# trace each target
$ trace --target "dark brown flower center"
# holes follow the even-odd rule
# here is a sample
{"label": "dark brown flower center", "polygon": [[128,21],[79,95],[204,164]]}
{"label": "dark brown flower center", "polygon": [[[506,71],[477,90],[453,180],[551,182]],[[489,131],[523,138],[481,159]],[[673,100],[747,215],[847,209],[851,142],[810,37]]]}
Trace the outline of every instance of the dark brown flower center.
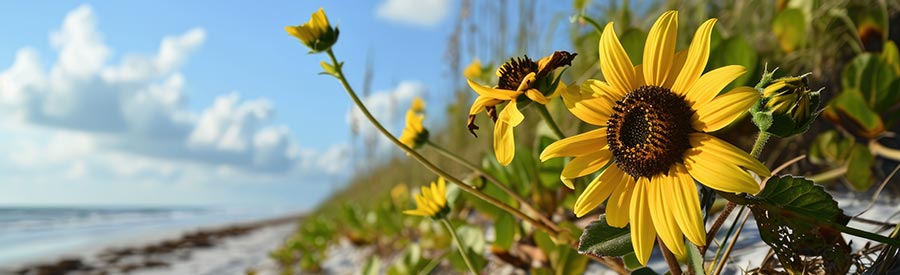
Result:
{"label": "dark brown flower center", "polygon": [[669,167],[677,162],[682,162],[684,152],[691,147],[687,135],[692,132],[691,119],[694,113],[683,97],[672,92],[667,88],[655,86],[643,86],[625,95],[623,99],[619,100],[613,108],[614,112],[608,121],[607,130],[608,143],[618,167],[631,176],[640,177],[650,177],[668,171]]}
{"label": "dark brown flower center", "polygon": [[508,90],[517,90],[523,80],[529,73],[538,71],[538,64],[533,61],[525,54],[524,58],[513,58],[508,62],[503,64],[498,70],[499,79],[497,88]]}

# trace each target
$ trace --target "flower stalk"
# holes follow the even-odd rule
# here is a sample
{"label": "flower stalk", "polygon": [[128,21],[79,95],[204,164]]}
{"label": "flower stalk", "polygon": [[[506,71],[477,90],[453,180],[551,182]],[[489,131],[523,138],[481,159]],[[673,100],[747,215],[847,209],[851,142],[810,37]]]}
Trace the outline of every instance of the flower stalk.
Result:
{"label": "flower stalk", "polygon": [[468,257],[466,250],[457,234],[456,233],[450,221],[446,217],[439,219],[449,233],[456,244],[459,250],[459,252],[468,269],[474,274],[479,274],[475,268],[471,261]]}

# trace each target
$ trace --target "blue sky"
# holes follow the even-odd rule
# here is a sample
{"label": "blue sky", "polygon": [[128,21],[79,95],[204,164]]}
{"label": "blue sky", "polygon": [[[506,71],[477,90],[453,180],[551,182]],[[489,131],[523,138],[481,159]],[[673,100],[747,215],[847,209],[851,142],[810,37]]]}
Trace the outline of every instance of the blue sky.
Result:
{"label": "blue sky", "polygon": [[262,3],[159,1],[58,1],[0,2],[0,127],[0,205],[159,204],[203,205],[210,204],[311,206],[336,189],[351,172],[348,157],[356,146],[350,145],[350,101],[333,78],[317,75],[323,55],[310,55],[298,41],[284,32],[284,26],[304,23],[321,6],[342,32],[335,49],[354,85],[361,84],[367,60],[373,63],[371,107],[398,134],[400,130],[399,114],[413,95],[425,96],[431,106],[440,106],[457,84],[450,83],[444,53],[459,3],[449,0],[407,0],[349,1],[271,1]]}

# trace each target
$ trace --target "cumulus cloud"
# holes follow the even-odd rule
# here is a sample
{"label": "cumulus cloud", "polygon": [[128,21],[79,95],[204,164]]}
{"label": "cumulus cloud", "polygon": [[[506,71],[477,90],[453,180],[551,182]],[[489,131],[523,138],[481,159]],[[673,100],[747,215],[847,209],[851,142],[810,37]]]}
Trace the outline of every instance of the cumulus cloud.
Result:
{"label": "cumulus cloud", "polygon": [[436,25],[442,21],[449,15],[450,9],[450,0],[386,0],[378,6],[376,12],[378,17],[391,21],[406,24],[425,27],[431,27]]}
{"label": "cumulus cloud", "polygon": [[[206,32],[201,28],[191,29],[179,35],[163,37],[155,54],[125,53],[117,64],[111,64],[111,48],[105,44],[91,7],[84,4],[67,14],[60,28],[50,33],[49,42],[58,55],[54,63],[45,70],[38,52],[26,46],[16,52],[13,64],[0,72],[0,105],[4,119],[28,128],[40,129],[52,137],[26,142],[17,150],[23,153],[9,158],[13,163],[26,167],[38,166],[58,169],[70,178],[82,178],[97,171],[124,176],[132,176],[148,173],[174,177],[190,174],[201,175],[209,171],[240,171],[257,175],[296,172],[304,167],[296,140],[287,127],[270,124],[275,109],[267,99],[242,99],[236,91],[216,97],[210,106],[198,113],[189,109],[184,88],[187,80],[178,71],[192,53],[200,48],[206,39]],[[333,166],[323,164],[327,171],[334,171]],[[193,167],[190,173],[179,167]]]}

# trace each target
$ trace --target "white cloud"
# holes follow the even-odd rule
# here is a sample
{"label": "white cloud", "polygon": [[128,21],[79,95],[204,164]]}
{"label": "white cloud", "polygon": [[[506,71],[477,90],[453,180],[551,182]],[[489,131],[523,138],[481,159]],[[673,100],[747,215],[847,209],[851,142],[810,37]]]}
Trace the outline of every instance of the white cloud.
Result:
{"label": "white cloud", "polygon": [[[105,44],[91,7],[83,5],[68,13],[60,28],[51,32],[48,40],[58,55],[46,71],[36,50],[25,46],[17,51],[12,67],[0,71],[0,119],[5,122],[0,132],[14,138],[13,143],[0,146],[10,153],[6,160],[17,167],[17,173],[60,171],[59,175],[72,180],[97,178],[138,180],[153,177],[173,182],[214,181],[218,179],[244,179],[248,181],[272,175],[295,176],[307,172],[296,139],[286,126],[270,125],[274,110],[272,103],[265,99],[242,99],[236,91],[216,97],[212,104],[198,113],[189,109],[185,92],[186,78],[178,71],[192,53],[201,47],[207,36],[202,28],[191,29],[181,34],[162,38],[155,54],[125,53],[117,64],[112,64],[110,47]],[[323,174],[341,169],[329,164],[324,170],[318,164],[309,167],[313,173]]]}
{"label": "white cloud", "polygon": [[386,0],[378,6],[377,11],[378,17],[391,21],[407,24],[427,27],[431,27],[436,25],[446,18],[450,12],[450,0]]}
{"label": "white cloud", "polygon": [[[426,87],[423,83],[416,81],[402,81],[394,89],[385,91],[378,91],[364,98],[363,102],[376,119],[395,135],[398,136],[403,127],[405,118],[404,115],[411,103],[413,97],[417,96],[422,97],[426,92]],[[359,125],[356,129],[363,138],[376,141],[376,151],[382,152],[393,146],[368,120],[359,109],[353,106],[351,110],[346,116],[348,123],[352,125]]]}

